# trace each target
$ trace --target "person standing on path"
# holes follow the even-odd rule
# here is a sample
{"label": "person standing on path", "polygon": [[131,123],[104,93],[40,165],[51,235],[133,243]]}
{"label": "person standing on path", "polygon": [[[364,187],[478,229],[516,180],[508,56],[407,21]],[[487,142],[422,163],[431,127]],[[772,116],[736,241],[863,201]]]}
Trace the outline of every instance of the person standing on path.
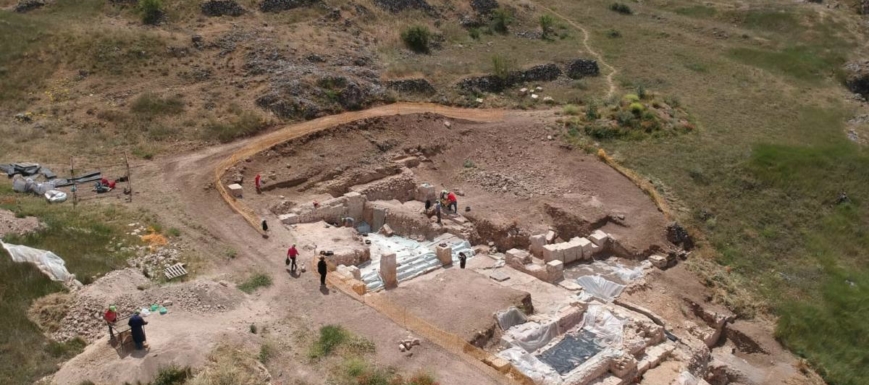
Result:
{"label": "person standing on path", "polygon": [[457,198],[455,193],[451,191],[447,196],[448,200],[448,211],[451,211],[450,210],[455,214],[457,214]]}
{"label": "person standing on path", "polygon": [[325,286],[325,283],[327,271],[327,264],[324,256],[320,256],[319,259],[317,266],[318,273],[320,274],[320,282],[321,286]]}
{"label": "person standing on path", "polygon": [[459,255],[460,267],[461,269],[465,269],[467,257],[465,253],[464,252],[460,252]]}
{"label": "person standing on path", "polygon": [[296,248],[296,244],[293,244],[288,250],[287,254],[288,262],[290,269],[291,272],[295,272],[297,267],[296,260],[296,259],[299,254],[299,253]]}
{"label": "person standing on path", "polygon": [[144,343],[146,340],[146,336],[144,330],[144,325],[149,324],[140,315],[139,311],[136,311],[133,316],[129,319],[128,324],[131,329],[131,334],[137,350],[141,350],[144,349]]}
{"label": "person standing on path", "polygon": [[255,185],[256,193],[259,194],[261,193],[261,176],[259,173],[255,176],[254,183],[255,181]]}
{"label": "person standing on path", "polygon": [[115,338],[115,334],[114,336],[113,329],[117,320],[117,309],[115,305],[110,305],[104,315],[104,319],[109,327],[110,337],[113,341]]}

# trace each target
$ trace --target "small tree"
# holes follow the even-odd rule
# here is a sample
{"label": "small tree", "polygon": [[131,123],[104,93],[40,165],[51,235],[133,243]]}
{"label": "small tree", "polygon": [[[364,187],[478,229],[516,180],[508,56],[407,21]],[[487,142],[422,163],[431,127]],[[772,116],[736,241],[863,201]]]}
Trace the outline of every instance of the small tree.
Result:
{"label": "small tree", "polygon": [[502,8],[498,8],[493,11],[492,18],[492,29],[497,32],[502,33],[507,33],[510,25],[513,21],[513,16],[509,10]]}
{"label": "small tree", "polygon": [[163,14],[162,9],[162,0],[139,0],[139,9],[142,15],[142,19],[143,23],[148,24],[155,24],[159,21]]}
{"label": "small tree", "polygon": [[512,63],[508,59],[504,57],[499,55],[492,56],[493,74],[500,79],[507,79],[510,75],[512,68]]}
{"label": "small tree", "polygon": [[402,40],[407,47],[413,51],[419,53],[425,53],[429,52],[429,43],[431,34],[427,27],[419,25],[415,25],[404,30],[401,34]]}
{"label": "small tree", "polygon": [[611,10],[625,15],[629,15],[633,14],[633,12],[631,8],[627,5],[623,3],[613,3],[609,6]]}
{"label": "small tree", "polygon": [[542,32],[542,37],[545,39],[549,38],[551,33],[553,32],[554,18],[550,15],[546,14],[539,17],[539,22]]}

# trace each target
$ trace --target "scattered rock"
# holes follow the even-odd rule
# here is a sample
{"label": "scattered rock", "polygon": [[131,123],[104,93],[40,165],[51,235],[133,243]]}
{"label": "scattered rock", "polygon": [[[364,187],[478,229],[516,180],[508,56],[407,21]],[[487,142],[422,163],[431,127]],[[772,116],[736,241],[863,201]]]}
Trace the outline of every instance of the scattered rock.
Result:
{"label": "scattered rock", "polygon": [[229,16],[241,16],[245,11],[238,3],[233,0],[211,0],[202,3],[200,7],[203,14],[210,17]]}
{"label": "scattered rock", "polygon": [[580,79],[586,77],[599,75],[599,68],[597,63],[595,60],[577,59],[567,63],[566,71],[567,76],[573,79]]}
{"label": "scattered rock", "polygon": [[864,99],[869,96],[869,60],[861,60],[857,61],[853,61],[845,65],[846,73],[846,85],[851,92],[861,95]]}
{"label": "scattered rock", "polygon": [[28,12],[35,9],[45,6],[46,4],[44,0],[19,0],[19,1],[15,8],[15,12],[22,13]]}
{"label": "scattered rock", "polygon": [[403,11],[412,9],[425,11],[426,13],[433,14],[437,11],[424,0],[374,0],[375,5],[392,13],[397,13]]}
{"label": "scattered rock", "polygon": [[412,93],[428,95],[432,95],[436,93],[435,89],[427,79],[423,78],[412,78],[410,79],[391,80],[386,82],[386,88],[393,91],[403,93]]}
{"label": "scattered rock", "polygon": [[500,92],[507,88],[519,83],[526,82],[549,81],[557,79],[562,73],[561,69],[556,65],[551,63],[549,64],[537,65],[524,70],[511,72],[505,76],[488,75],[476,77],[465,78],[458,83],[458,88],[464,91],[477,93],[488,92],[493,93]]}
{"label": "scattered rock", "polygon": [[496,0],[471,0],[471,6],[474,11],[478,14],[483,15],[487,15],[491,13],[495,9],[499,7],[499,5]]}
{"label": "scattered rock", "polygon": [[317,0],[263,0],[259,7],[262,12],[279,12],[293,9],[306,6],[309,6],[317,2]]}

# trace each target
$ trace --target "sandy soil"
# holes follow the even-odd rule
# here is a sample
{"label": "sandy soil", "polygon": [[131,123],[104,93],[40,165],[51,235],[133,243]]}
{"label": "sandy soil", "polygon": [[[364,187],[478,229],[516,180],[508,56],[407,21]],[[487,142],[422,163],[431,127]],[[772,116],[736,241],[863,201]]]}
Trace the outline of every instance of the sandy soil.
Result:
{"label": "sandy soil", "polygon": [[2,238],[8,234],[24,234],[38,229],[41,225],[38,219],[34,217],[17,218],[14,212],[6,210],[0,209],[0,238]]}

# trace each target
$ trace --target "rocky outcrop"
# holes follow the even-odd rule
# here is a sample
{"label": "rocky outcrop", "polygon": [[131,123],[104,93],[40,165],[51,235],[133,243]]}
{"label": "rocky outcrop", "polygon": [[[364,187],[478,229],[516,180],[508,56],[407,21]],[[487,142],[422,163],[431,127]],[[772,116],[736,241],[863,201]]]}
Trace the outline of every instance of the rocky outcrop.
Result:
{"label": "rocky outcrop", "polygon": [[386,89],[396,92],[410,94],[416,94],[431,95],[436,93],[435,88],[431,85],[429,81],[424,78],[413,78],[409,79],[390,80],[386,82]]}
{"label": "rocky outcrop", "polygon": [[407,10],[421,10],[431,14],[435,12],[434,8],[424,0],[374,0],[375,5],[383,9],[393,13],[396,13]]}
{"label": "rocky outcrop", "polygon": [[458,84],[458,89],[468,92],[482,93],[485,92],[500,92],[514,85],[525,82],[536,82],[551,81],[556,79],[563,74],[561,70],[556,64],[548,63],[550,64],[537,65],[524,70],[511,72],[505,76],[488,75],[463,79]]}
{"label": "rocky outcrop", "polygon": [[865,98],[869,97],[869,60],[862,60],[858,61],[853,61],[845,65],[846,75],[846,85],[851,92],[858,94]]}
{"label": "rocky outcrop", "polygon": [[24,13],[45,6],[46,4],[44,0],[20,0],[16,6],[15,11],[19,13]]}
{"label": "rocky outcrop", "polygon": [[491,13],[495,9],[499,7],[499,5],[496,0],[471,0],[470,4],[473,10],[477,13],[481,15],[487,15]]}
{"label": "rocky outcrop", "polygon": [[598,76],[600,71],[597,63],[595,60],[581,59],[577,59],[567,63],[566,72],[567,76],[573,79],[579,79],[591,76]]}
{"label": "rocky outcrop", "polygon": [[263,0],[259,7],[262,12],[279,12],[293,9],[308,6],[315,4],[318,0]]}
{"label": "rocky outcrop", "polygon": [[207,1],[201,4],[201,12],[206,16],[212,17],[227,16],[241,16],[245,11],[238,3],[232,0],[210,0],[212,1]]}

